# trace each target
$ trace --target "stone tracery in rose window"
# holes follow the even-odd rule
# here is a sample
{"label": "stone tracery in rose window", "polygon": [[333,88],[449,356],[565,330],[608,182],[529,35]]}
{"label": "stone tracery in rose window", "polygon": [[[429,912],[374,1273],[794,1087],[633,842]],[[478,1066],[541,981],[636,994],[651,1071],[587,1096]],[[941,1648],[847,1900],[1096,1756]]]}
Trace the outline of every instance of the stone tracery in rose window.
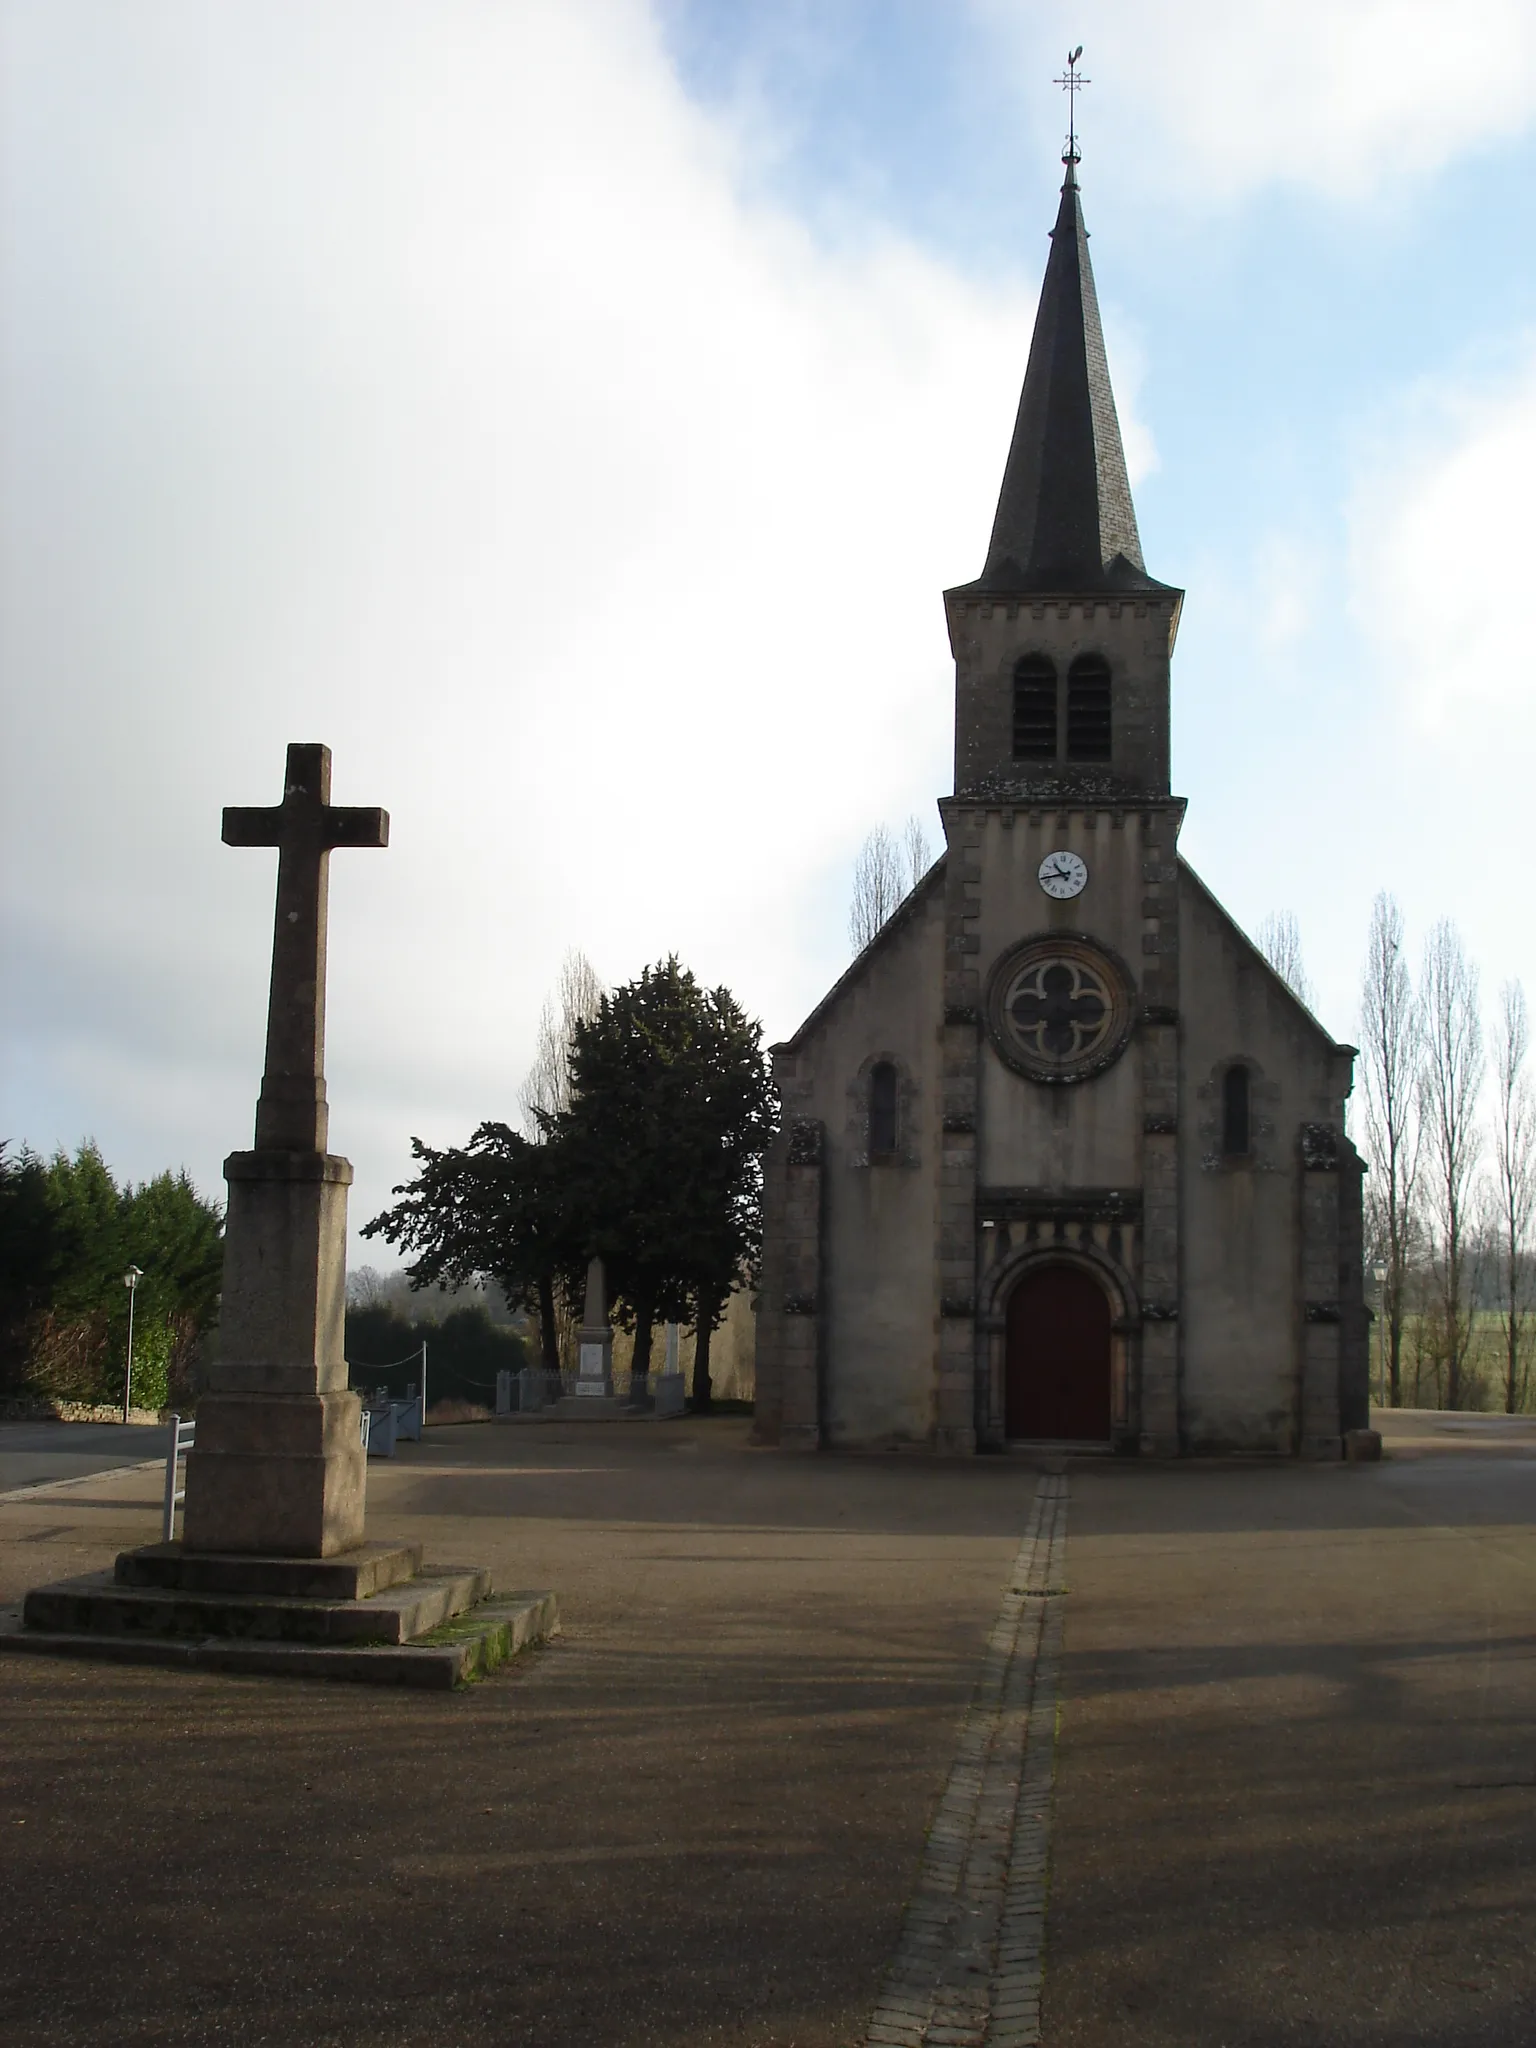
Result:
{"label": "stone tracery in rose window", "polygon": [[987,1022],[995,1047],[1011,1067],[1037,1080],[1055,1083],[1085,1079],[1111,1065],[1124,1047],[1132,1020],[1130,979],[1107,949],[1081,935],[1040,935],[1015,947],[994,966],[988,993]]}
{"label": "stone tracery in rose window", "polygon": [[1056,958],[1034,961],[1015,976],[1004,1001],[1010,1024],[1021,1046],[1042,1060],[1073,1061],[1095,1050],[1111,1026],[1115,1004],[1101,972],[1082,960]]}

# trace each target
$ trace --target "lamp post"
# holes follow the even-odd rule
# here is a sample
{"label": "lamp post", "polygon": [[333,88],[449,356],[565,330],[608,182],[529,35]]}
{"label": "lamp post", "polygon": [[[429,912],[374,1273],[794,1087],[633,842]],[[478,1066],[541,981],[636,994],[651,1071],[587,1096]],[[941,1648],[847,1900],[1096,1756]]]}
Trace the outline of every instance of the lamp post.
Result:
{"label": "lamp post", "polygon": [[129,1315],[123,1415],[124,1424],[128,1423],[130,1410],[133,1350],[134,1309],[137,1284],[143,1276],[142,1270],[131,1264],[124,1276],[124,1283],[129,1292]]}
{"label": "lamp post", "polygon": [[1385,1406],[1387,1401],[1386,1372],[1386,1357],[1385,1290],[1388,1268],[1384,1265],[1376,1265],[1373,1270],[1377,1293],[1378,1405]]}

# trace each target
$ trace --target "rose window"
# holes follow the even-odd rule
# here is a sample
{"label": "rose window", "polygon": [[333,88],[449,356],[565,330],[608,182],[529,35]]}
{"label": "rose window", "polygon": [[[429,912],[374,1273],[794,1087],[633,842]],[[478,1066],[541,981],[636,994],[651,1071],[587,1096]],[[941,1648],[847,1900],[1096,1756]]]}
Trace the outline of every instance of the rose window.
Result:
{"label": "rose window", "polygon": [[1111,955],[1086,939],[1051,934],[1015,947],[995,968],[989,984],[988,1027],[996,1048],[1010,1065],[1036,1079],[1052,1082],[1082,1079],[1112,1063],[1123,1048],[1132,1020],[1127,979]]}

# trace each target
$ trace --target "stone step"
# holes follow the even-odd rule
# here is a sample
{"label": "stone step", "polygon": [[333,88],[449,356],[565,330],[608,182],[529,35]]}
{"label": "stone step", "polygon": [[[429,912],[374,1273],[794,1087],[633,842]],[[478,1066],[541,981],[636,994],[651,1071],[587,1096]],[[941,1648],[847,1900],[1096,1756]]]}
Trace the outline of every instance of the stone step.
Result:
{"label": "stone step", "polygon": [[430,1567],[405,1584],[387,1588],[367,1600],[353,1601],[207,1593],[120,1584],[112,1573],[97,1573],[35,1589],[26,1595],[22,1616],[28,1629],[117,1637],[219,1638],[282,1643],[403,1644],[442,1625],[490,1595],[492,1574],[485,1568]]}
{"label": "stone step", "polygon": [[394,1645],[277,1642],[211,1637],[200,1639],[46,1631],[23,1626],[17,1610],[0,1613],[0,1652],[102,1662],[446,1690],[484,1676],[523,1649],[559,1633],[557,1606],[553,1592],[510,1593],[490,1600],[437,1628],[425,1641]]}
{"label": "stone step", "polygon": [[159,1588],[197,1594],[254,1595],[284,1599],[363,1600],[412,1579],[421,1568],[422,1545],[369,1543],[333,1557],[322,1559],[186,1551],[180,1541],[146,1546],[119,1554],[114,1575],[118,1585]]}

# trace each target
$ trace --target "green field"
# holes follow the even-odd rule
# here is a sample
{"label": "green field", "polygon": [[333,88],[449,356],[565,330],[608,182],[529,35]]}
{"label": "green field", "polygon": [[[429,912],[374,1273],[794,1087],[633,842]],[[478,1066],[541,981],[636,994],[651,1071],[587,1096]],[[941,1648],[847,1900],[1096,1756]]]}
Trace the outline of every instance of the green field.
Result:
{"label": "green field", "polygon": [[[1470,1411],[1503,1412],[1505,1408],[1505,1321],[1497,1311],[1479,1311],[1474,1318],[1470,1355],[1464,1366],[1459,1408]],[[1446,1406],[1446,1378],[1438,1329],[1433,1315],[1412,1314],[1405,1318],[1401,1355],[1401,1406],[1438,1408]],[[1519,1412],[1536,1414],[1536,1315],[1528,1318],[1521,1336],[1521,1371],[1526,1383]],[[1373,1399],[1383,1401],[1386,1381],[1383,1322],[1376,1320],[1371,1331],[1371,1385]]]}

